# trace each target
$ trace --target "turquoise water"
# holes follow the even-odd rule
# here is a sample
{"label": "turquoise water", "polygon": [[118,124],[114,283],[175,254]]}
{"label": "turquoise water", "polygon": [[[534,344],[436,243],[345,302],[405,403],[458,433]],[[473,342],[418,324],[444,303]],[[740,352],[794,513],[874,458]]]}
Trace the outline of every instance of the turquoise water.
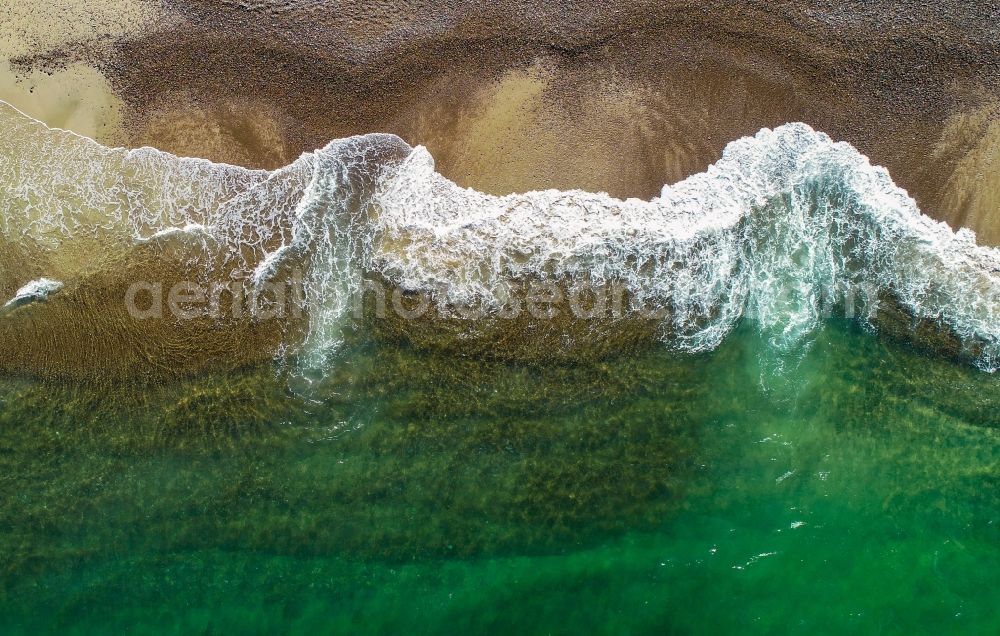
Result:
{"label": "turquoise water", "polygon": [[58,385],[11,379],[0,382],[0,633],[355,633],[877,633],[1000,634],[1000,379],[831,321],[801,352],[777,355],[747,331],[737,332],[711,355],[679,356],[656,350],[583,366],[525,366],[419,353],[394,343],[356,341],[306,398],[271,367],[159,386]]}

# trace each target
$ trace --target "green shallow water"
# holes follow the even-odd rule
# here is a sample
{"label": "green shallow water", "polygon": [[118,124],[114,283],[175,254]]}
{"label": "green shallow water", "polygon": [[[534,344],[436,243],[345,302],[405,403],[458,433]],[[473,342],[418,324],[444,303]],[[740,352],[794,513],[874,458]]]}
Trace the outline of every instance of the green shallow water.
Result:
{"label": "green shallow water", "polygon": [[748,332],[737,333],[711,355],[677,357],[661,350],[585,366],[525,366],[422,354],[394,345],[358,341],[303,399],[271,368],[156,387],[67,386],[8,379],[0,383],[0,633],[16,633],[464,633],[1000,633],[1000,379],[880,339],[832,321],[808,350],[782,360]]}

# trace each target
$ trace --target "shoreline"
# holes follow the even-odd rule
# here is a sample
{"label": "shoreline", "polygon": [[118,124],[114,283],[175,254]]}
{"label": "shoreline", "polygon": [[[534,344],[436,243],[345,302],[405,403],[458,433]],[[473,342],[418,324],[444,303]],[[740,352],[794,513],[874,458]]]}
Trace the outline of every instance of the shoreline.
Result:
{"label": "shoreline", "polygon": [[[513,359],[595,358],[648,341],[694,351],[714,348],[743,316],[758,322],[763,333],[782,326],[794,343],[818,326],[819,310],[842,303],[867,307],[858,317],[874,327],[873,293],[889,293],[892,328],[949,354],[994,364],[996,277],[1000,254],[924,216],[887,173],[850,147],[799,123],[732,142],[723,160],[700,175],[664,188],[661,196],[648,201],[615,199],[600,193],[552,190],[500,197],[464,189],[437,172],[427,149],[411,148],[397,137],[378,135],[341,140],[272,174],[177,157],[154,150],[109,149],[76,134],[54,130],[12,108],[6,108],[11,139],[0,145],[0,175],[11,179],[1,224],[7,243],[0,255],[13,275],[0,279],[0,290],[24,299],[7,315],[0,315],[0,329],[13,345],[0,354],[0,366],[74,375],[192,372],[271,358],[279,351],[321,357],[354,327],[382,332],[417,345],[488,352],[502,345]],[[344,311],[357,298],[356,277],[373,277],[403,308],[373,327],[366,311],[353,324]],[[517,312],[511,321],[494,320],[527,301],[582,310],[556,316]],[[235,309],[218,314],[175,309],[173,301],[201,306],[225,294]],[[155,290],[154,313],[133,307],[137,292]],[[280,311],[243,312],[245,297],[256,303],[262,297]],[[551,290],[531,288],[534,283],[561,285],[557,299],[545,300]],[[411,309],[421,293],[430,295],[419,316]],[[803,264],[794,254],[802,248],[814,256]],[[37,295],[40,281],[55,293]],[[610,315],[595,313],[597,304],[611,309]],[[607,291],[622,299],[607,306]],[[582,296],[574,289],[595,282]]]}
{"label": "shoreline", "polygon": [[[515,11],[503,3],[491,8],[475,3],[449,8],[422,5],[343,3],[334,12],[315,2],[229,2],[165,0],[144,6],[156,12],[127,32],[59,43],[14,59],[18,72],[58,72],[67,61],[96,69],[122,114],[116,130],[123,146],[153,146],[169,152],[258,168],[277,168],[333,139],[371,132],[390,132],[432,151],[441,172],[461,185],[496,194],[551,188],[605,191],[618,197],[650,198],[660,187],[704,170],[731,140],[792,121],[802,121],[850,143],[888,170],[931,217],[974,229],[985,244],[1000,245],[1000,240],[1000,68],[1000,40],[990,34],[991,3],[956,3],[903,9],[888,3],[822,11],[801,2],[628,2],[615,8],[575,3],[537,3]],[[98,0],[74,0],[73,6],[90,6]]]}

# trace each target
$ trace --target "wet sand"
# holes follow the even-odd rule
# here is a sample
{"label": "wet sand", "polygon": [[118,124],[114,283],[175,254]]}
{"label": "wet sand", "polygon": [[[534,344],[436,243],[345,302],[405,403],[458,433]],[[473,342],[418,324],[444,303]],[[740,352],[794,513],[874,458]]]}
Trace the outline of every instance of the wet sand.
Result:
{"label": "wet sand", "polygon": [[[24,112],[53,126],[72,130],[110,145],[125,144],[131,139],[124,133],[122,117],[125,107],[120,98],[114,94],[110,82],[96,66],[93,56],[83,52],[94,51],[135,33],[154,21],[165,22],[164,15],[137,0],[53,0],[45,3],[28,2],[6,3],[0,10],[0,99],[12,104]],[[58,51],[59,64],[17,65],[16,60],[49,54]]]}

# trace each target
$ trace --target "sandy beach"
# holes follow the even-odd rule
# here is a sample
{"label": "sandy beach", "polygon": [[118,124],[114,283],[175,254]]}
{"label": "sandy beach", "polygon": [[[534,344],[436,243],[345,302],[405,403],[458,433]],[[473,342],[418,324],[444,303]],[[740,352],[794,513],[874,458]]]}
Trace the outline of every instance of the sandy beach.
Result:
{"label": "sandy beach", "polygon": [[730,140],[790,121],[803,121],[855,146],[891,172],[931,216],[977,230],[982,243],[1000,244],[1000,170],[996,169],[1000,132],[998,111],[1000,42],[996,4],[977,2],[901,8],[894,3],[856,3],[839,8],[800,2],[625,2],[610,8],[585,3],[392,3],[375,7],[360,2],[210,2],[175,0],[152,3],[75,0],[39,10],[7,10],[16,37],[2,51],[14,64],[3,78],[1,97],[49,123],[122,145],[151,145],[171,152],[256,167],[275,168],[333,138],[368,132],[391,132],[429,148],[443,174],[465,185],[495,194],[546,188],[575,188],[648,198],[666,184],[703,170]]}

